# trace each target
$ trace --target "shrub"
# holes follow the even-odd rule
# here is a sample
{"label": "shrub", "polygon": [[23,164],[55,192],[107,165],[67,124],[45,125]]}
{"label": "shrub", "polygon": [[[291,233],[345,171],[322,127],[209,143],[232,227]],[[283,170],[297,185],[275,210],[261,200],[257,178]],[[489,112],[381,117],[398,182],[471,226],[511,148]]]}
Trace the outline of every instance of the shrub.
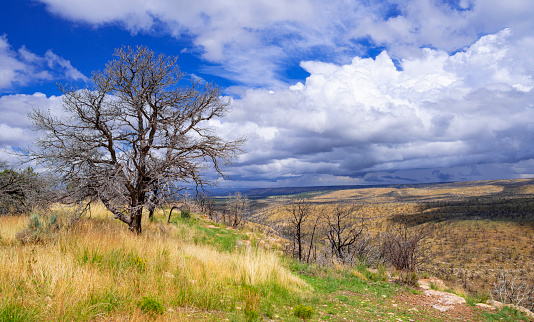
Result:
{"label": "shrub", "polygon": [[534,309],[534,285],[530,283],[526,277],[512,274],[509,272],[501,272],[499,277],[494,284],[494,288],[492,296],[501,302],[524,306],[528,309]]}
{"label": "shrub", "polygon": [[181,211],[181,218],[186,219],[192,218],[191,217],[191,213],[189,209],[187,208],[182,210]]}
{"label": "shrub", "polygon": [[429,230],[430,226],[424,225],[410,229],[406,223],[402,223],[395,227],[391,227],[387,233],[383,236],[381,248],[382,248],[382,255],[387,262],[400,271],[414,272],[417,268],[420,253],[421,243],[424,240],[429,236]]}
{"label": "shrub", "polygon": [[16,238],[23,244],[30,243],[41,243],[50,241],[55,239],[60,228],[60,226],[58,223],[57,215],[53,213],[46,218],[45,216],[41,216],[37,213],[35,213],[30,216],[29,221],[27,228],[21,231],[16,234]]}
{"label": "shrub", "polygon": [[295,316],[304,320],[311,318],[314,314],[314,311],[312,307],[302,305],[302,304],[295,306],[293,312]]}
{"label": "shrub", "polygon": [[150,297],[146,296],[145,295],[142,299],[138,301],[138,306],[144,313],[153,314],[163,314],[165,310],[163,305],[158,301]]}

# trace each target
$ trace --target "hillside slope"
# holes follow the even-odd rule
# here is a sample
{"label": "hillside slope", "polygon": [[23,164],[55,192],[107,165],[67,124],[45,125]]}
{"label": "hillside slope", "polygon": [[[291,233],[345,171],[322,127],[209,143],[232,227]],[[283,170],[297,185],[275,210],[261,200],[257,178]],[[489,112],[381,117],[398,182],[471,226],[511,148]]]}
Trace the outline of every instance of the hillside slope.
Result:
{"label": "hillside slope", "polygon": [[265,246],[271,250],[257,246],[266,237],[256,232],[230,229],[210,222],[199,215],[188,219],[179,218],[167,225],[163,214],[159,214],[154,222],[144,221],[145,233],[141,236],[133,235],[122,225],[108,216],[105,211],[93,212],[92,218],[68,223],[69,210],[55,209],[55,229],[50,229],[53,216],[40,216],[41,228],[29,231],[35,238],[22,244],[17,233],[28,227],[29,217],[0,217],[0,321],[55,321],[60,320],[95,321],[144,321],[221,320],[244,321],[263,320],[298,321],[300,312],[310,307],[313,311],[312,320],[348,321],[450,321],[454,320],[483,321],[525,319],[514,310],[495,312],[465,304],[456,306],[445,312],[433,309],[436,300],[421,291],[388,282],[386,271],[371,271],[362,266],[354,268],[338,267],[325,268],[299,263],[280,255],[275,242]]}

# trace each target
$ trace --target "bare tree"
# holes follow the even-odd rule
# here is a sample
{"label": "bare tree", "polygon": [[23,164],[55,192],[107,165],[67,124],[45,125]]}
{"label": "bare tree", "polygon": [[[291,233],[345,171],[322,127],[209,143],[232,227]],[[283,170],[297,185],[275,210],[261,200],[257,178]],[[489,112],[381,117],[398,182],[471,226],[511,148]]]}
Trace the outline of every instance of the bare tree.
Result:
{"label": "bare tree", "polygon": [[[167,198],[174,195],[186,185],[192,185],[203,188],[209,181],[203,174],[206,167],[211,165],[222,176],[220,165],[229,163],[240,151],[245,139],[226,141],[212,133],[206,121],[224,116],[228,109],[228,101],[221,99],[221,92],[216,86],[193,79],[188,86],[184,86],[184,76],[179,69],[176,57],[155,54],[145,47],[130,48],[124,47],[115,51],[116,58],[108,63],[104,71],[93,73],[91,88],[82,89],[61,87],[65,117],[56,117],[45,111],[35,110],[30,114],[36,129],[45,133],[37,142],[40,149],[32,152],[32,156],[56,171],[65,182],[73,201],[79,202],[90,197],[97,197],[120,220],[127,224],[132,232],[141,233],[141,221],[144,209],[156,200],[160,203]],[[158,188],[158,198],[151,200],[150,193]]]}
{"label": "bare tree", "polygon": [[327,239],[329,243],[333,255],[344,262],[351,261],[354,254],[351,250],[357,243],[361,239],[366,241],[365,234],[363,223],[359,225],[356,222],[355,218],[356,206],[343,204],[339,204],[331,208],[323,208],[323,212],[322,216],[324,221],[324,227]]}
{"label": "bare tree", "polygon": [[217,221],[215,208],[215,199],[206,193],[202,193],[204,194],[198,194],[197,197],[197,203],[198,203],[200,207],[202,212],[206,214],[211,220],[216,221]]}
{"label": "bare tree", "polygon": [[432,224],[425,224],[410,228],[406,222],[402,222],[389,227],[387,232],[382,237],[382,253],[386,261],[393,265],[397,269],[402,271],[413,272],[416,270],[421,252],[421,242],[429,237],[432,228]]}
{"label": "bare tree", "polygon": [[228,217],[228,223],[233,227],[237,227],[243,223],[243,220],[246,215],[247,210],[248,202],[246,195],[242,195],[240,192],[236,192],[233,196],[229,195],[226,209]]}
{"label": "bare tree", "polygon": [[307,235],[304,225],[308,220],[311,214],[311,208],[309,204],[303,199],[296,199],[291,202],[291,204],[286,207],[286,211],[290,213],[289,220],[289,234],[294,243],[293,251],[294,253],[296,249],[296,256],[299,260],[303,260],[304,244],[304,240]]}
{"label": "bare tree", "polygon": [[508,272],[501,271],[500,275],[494,285],[494,289],[492,295],[496,297],[501,303],[509,303],[523,306],[531,310],[534,309],[534,285],[528,281],[526,277]]}

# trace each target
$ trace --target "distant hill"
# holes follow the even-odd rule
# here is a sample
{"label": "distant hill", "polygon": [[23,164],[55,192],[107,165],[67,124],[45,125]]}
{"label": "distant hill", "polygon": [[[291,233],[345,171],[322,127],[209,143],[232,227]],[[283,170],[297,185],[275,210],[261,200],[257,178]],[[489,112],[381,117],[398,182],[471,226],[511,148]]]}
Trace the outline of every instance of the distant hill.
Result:
{"label": "distant hill", "polygon": [[525,185],[534,183],[534,179],[505,179],[503,180],[466,181],[454,182],[418,183],[419,184],[393,184],[371,185],[349,185],[327,186],[290,187],[259,188],[229,189],[215,189],[211,191],[215,196],[219,196],[223,197],[238,192],[244,194],[250,198],[262,198],[272,196],[292,195],[311,192],[347,190],[357,189],[380,188],[395,188],[399,189],[408,188],[430,188],[439,186],[443,188],[448,187],[459,187],[478,186],[494,184],[511,187]]}

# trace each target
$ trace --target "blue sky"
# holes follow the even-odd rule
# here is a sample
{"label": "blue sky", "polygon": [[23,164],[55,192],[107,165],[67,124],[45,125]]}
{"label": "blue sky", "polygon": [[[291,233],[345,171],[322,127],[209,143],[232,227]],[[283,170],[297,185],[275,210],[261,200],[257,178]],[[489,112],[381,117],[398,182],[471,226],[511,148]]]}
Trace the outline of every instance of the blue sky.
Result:
{"label": "blue sky", "polygon": [[86,85],[92,71],[103,69],[115,49],[124,45],[145,45],[157,52],[178,56],[183,72],[217,83],[232,100],[232,111],[226,118],[208,124],[226,138],[247,137],[246,153],[227,169],[229,179],[220,181],[221,187],[248,187],[404,183],[533,177],[534,173],[533,125],[534,115],[534,55],[534,4],[529,0],[394,0],[372,1],[264,0],[251,1],[101,0],[22,0],[0,2],[0,159],[12,161],[11,150],[31,145],[38,133],[30,132],[26,113],[34,107],[60,111],[61,99],[56,83]]}

